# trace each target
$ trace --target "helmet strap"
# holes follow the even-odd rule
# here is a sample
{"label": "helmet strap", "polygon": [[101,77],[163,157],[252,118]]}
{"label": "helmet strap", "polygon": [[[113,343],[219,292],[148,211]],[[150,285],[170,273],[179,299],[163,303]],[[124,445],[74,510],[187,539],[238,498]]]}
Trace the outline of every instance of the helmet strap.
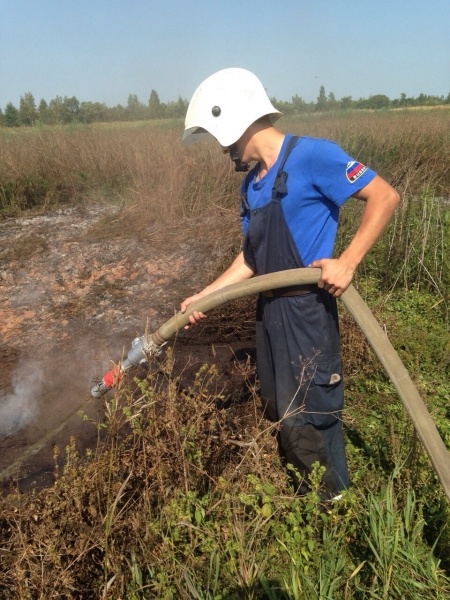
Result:
{"label": "helmet strap", "polygon": [[235,143],[228,148],[231,160],[235,163],[235,171],[238,172],[247,172],[249,168],[248,164],[242,162],[238,155],[237,151],[237,147]]}

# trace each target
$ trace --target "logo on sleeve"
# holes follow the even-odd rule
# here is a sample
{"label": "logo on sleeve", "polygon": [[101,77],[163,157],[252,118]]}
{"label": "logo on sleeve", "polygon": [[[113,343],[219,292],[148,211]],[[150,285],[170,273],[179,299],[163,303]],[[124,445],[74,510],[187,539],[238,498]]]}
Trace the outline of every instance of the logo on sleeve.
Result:
{"label": "logo on sleeve", "polygon": [[361,163],[356,161],[352,161],[347,164],[346,171],[346,176],[349,182],[353,183],[363,175],[367,171],[367,167]]}

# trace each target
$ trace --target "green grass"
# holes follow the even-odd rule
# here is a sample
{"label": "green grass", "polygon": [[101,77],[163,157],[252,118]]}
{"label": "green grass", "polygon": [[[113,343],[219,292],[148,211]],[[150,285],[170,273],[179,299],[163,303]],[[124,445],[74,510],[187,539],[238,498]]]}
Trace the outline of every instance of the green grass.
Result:
{"label": "green grass", "polygon": [[[311,492],[305,497],[294,497],[286,473],[279,460],[271,427],[259,417],[258,400],[252,394],[245,406],[224,408],[212,392],[219,376],[212,365],[201,368],[191,388],[181,393],[171,375],[171,355],[167,356],[165,383],[156,394],[153,377],[122,388],[107,408],[107,440],[101,449],[82,458],[71,445],[60,463],[56,485],[42,494],[25,497],[13,496],[2,505],[2,592],[26,599],[31,589],[42,597],[175,598],[333,598],[398,598],[445,599],[450,592],[450,580],[440,564],[439,554],[446,558],[449,521],[448,507],[420,447],[410,441],[403,451],[411,461],[387,465],[367,449],[375,443],[375,431],[370,439],[370,417],[365,417],[350,393],[348,403],[356,422],[347,424],[350,468],[354,485],[341,501],[323,511],[316,491],[322,470],[318,468],[311,478]],[[400,429],[385,446],[407,441],[408,424],[401,412],[375,424],[379,434],[393,423]],[[380,411],[387,389],[381,390],[378,400],[368,398]],[[430,522],[432,508],[440,520],[439,531]],[[351,433],[352,429],[366,437],[362,446]],[[157,418],[162,409],[167,418]]]}

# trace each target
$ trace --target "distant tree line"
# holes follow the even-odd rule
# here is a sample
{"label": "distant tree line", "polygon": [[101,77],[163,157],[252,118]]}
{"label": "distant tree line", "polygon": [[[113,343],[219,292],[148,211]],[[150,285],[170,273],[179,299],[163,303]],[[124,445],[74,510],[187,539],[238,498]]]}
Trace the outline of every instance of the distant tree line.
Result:
{"label": "distant tree line", "polygon": [[75,97],[66,97],[57,96],[48,103],[43,98],[37,106],[33,94],[29,92],[20,97],[20,101],[18,109],[11,101],[7,104],[4,110],[0,109],[0,125],[10,127],[63,124],[122,121],[131,121],[155,119],[185,117],[188,101],[179,97],[176,102],[162,103],[156,91],[152,90],[147,104],[141,103],[136,94],[129,94],[127,106],[119,105],[109,108],[105,103],[95,102],[81,102]]}
{"label": "distant tree line", "polygon": [[422,106],[434,106],[450,104],[450,92],[447,97],[441,96],[429,95],[422,93],[416,98],[412,97],[407,97],[406,93],[402,93],[399,98],[391,100],[388,96],[381,94],[373,95],[366,99],[362,98],[355,100],[349,95],[337,100],[333,92],[326,93],[324,86],[321,86],[319,92],[316,102],[305,102],[302,98],[297,95],[292,98],[291,102],[278,101],[275,97],[271,99],[275,106],[285,114],[288,115],[298,114],[304,112],[314,112],[335,111],[353,109],[375,109],[404,108]]}
{"label": "distant tree line", "polygon": [[[136,94],[130,94],[126,106],[119,105],[111,107],[99,102],[81,102],[75,97],[63,97],[57,96],[48,103],[43,98],[37,106],[32,93],[28,92],[21,96],[18,108],[10,101],[4,109],[0,109],[0,125],[10,127],[80,123],[144,120],[185,117],[188,105],[188,101],[179,97],[177,101],[162,103],[156,91],[152,90],[147,104],[141,103]],[[316,102],[307,102],[297,95],[293,96],[290,102],[270,98],[275,107],[286,115],[293,115],[311,112],[336,111],[352,109],[377,109],[402,108],[450,104],[450,92],[447,97],[421,94],[416,98],[408,97],[403,92],[399,98],[391,100],[388,96],[381,94],[373,95],[366,99],[355,100],[349,95],[338,100],[332,92],[326,94],[325,87],[321,85]]]}

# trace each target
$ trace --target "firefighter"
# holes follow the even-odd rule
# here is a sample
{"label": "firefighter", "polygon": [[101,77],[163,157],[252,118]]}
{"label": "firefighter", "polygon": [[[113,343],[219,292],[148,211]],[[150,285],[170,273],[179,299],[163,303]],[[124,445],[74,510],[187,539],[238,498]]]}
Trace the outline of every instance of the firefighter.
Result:
{"label": "firefighter", "polygon": [[[288,287],[261,293],[257,300],[256,323],[257,369],[261,396],[266,417],[279,424],[279,448],[284,461],[295,468],[294,483],[298,494],[308,492],[308,478],[315,462],[325,467],[320,494],[323,501],[337,499],[349,485],[342,424],[342,413],[344,401],[340,341],[336,300],[350,284],[355,270],[387,226],[399,201],[399,195],[388,183],[367,166],[354,159],[332,141],[282,133],[274,124],[282,115],[271,103],[260,80],[251,72],[238,68],[229,68],[217,72],[202,82],[193,95],[186,116],[183,143],[187,145],[213,136],[235,163],[236,170],[247,172],[242,183],[242,209],[243,249],[224,273],[202,290],[180,303],[184,313],[189,304],[220,288],[259,275],[305,266],[321,268],[321,274],[317,285]],[[354,236],[340,256],[332,257],[340,208],[349,197],[357,198],[365,203],[360,223]],[[206,315],[195,311],[189,318],[191,324],[197,323]]]}

